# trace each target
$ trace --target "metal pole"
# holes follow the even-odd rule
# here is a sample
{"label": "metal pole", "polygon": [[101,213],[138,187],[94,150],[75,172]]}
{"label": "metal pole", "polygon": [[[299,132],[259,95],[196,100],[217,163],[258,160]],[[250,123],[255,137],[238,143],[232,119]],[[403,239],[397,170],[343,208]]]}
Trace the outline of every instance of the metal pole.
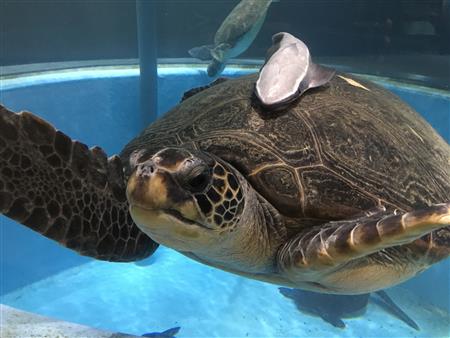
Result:
{"label": "metal pole", "polygon": [[144,127],[157,118],[157,57],[156,34],[156,0],[136,0],[137,22],[137,30],[140,68],[140,117]]}

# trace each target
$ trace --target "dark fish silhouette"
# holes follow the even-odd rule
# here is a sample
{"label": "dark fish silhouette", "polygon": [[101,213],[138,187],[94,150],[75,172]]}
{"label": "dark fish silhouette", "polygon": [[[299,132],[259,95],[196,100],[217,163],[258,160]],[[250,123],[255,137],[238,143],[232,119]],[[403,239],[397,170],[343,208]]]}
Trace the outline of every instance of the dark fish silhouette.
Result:
{"label": "dark fish silhouette", "polygon": [[175,337],[175,335],[179,332],[180,328],[181,327],[175,327],[173,328],[172,328],[162,332],[155,332],[143,334],[142,337],[165,338],[170,338]]}
{"label": "dark fish silhouette", "polygon": [[[302,312],[315,315],[320,317],[325,321],[336,327],[345,328],[345,324],[342,320],[342,318],[359,316],[364,314],[369,300],[370,294],[354,295],[342,295],[324,294],[297,289],[292,289],[281,287],[279,290],[281,294],[288,298],[293,300],[298,310]],[[419,326],[404,312],[395,304],[385,291],[378,291],[375,293],[382,301],[376,301],[378,305],[382,306],[384,309],[416,330],[420,330]]]}
{"label": "dark fish silhouette", "polygon": [[278,110],[286,108],[290,103],[298,99],[307,90],[325,85],[332,79],[335,74],[335,70],[313,63],[308,47],[300,40],[288,33],[282,32],[273,35],[272,40],[273,44],[268,50],[265,63],[260,70],[258,79],[255,85],[255,93],[262,105],[267,108],[273,110]]}

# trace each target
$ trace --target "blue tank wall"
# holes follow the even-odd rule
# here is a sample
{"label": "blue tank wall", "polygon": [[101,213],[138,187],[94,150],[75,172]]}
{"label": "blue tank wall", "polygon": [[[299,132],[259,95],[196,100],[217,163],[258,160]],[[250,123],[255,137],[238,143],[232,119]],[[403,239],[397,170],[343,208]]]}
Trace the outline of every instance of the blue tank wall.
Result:
{"label": "blue tank wall", "polygon": [[[440,0],[416,1],[384,1],[362,0],[332,1],[304,1],[283,0],[272,3],[264,24],[256,40],[244,57],[263,57],[273,34],[282,31],[287,31],[304,39],[316,56],[347,56],[370,55],[388,56],[392,54],[420,54],[421,58],[416,62],[416,66],[426,63],[429,68],[427,74],[434,66],[428,58],[432,55],[449,54],[449,2]],[[0,64],[13,65],[29,63],[99,59],[136,58],[138,54],[136,34],[136,1],[76,1],[63,0],[59,1],[8,1],[0,12],[0,21],[2,25],[4,52],[0,54]],[[215,32],[239,0],[209,1],[191,1],[167,0],[155,1],[157,41],[159,57],[189,57],[187,52],[191,47],[212,43]],[[374,63],[372,67],[373,72],[377,68]]]}
{"label": "blue tank wall", "polygon": [[[72,137],[81,140],[90,146],[101,145],[110,155],[118,152],[126,142],[144,127],[137,118],[139,101],[138,88],[138,71],[134,69],[118,71],[81,71],[69,74],[59,73],[30,77],[17,78],[3,81],[0,96],[0,102],[14,111],[29,110],[41,116]],[[67,249],[0,215],[1,244],[0,261],[2,267],[0,295],[49,276],[67,268],[84,263],[90,260]],[[399,87],[391,83],[381,83],[393,91],[420,112],[446,140],[450,142],[450,95],[417,87]],[[210,80],[205,74],[203,69],[164,67],[158,71],[158,115],[176,105],[186,90],[207,84]],[[446,260],[404,284],[419,296],[443,308],[450,310],[449,302],[450,276],[450,260]],[[224,75],[230,77],[238,76],[255,71],[229,68]]]}

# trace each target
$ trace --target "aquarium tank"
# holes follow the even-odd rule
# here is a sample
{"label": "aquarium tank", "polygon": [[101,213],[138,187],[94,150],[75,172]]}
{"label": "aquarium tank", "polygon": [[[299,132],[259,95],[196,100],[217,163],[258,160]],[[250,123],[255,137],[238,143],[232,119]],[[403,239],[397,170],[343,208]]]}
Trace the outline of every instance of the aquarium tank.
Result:
{"label": "aquarium tank", "polygon": [[5,0],[0,3],[0,231],[1,236],[0,325],[1,337],[55,336],[82,337],[450,337],[450,17],[450,0],[193,0],[17,1]]}

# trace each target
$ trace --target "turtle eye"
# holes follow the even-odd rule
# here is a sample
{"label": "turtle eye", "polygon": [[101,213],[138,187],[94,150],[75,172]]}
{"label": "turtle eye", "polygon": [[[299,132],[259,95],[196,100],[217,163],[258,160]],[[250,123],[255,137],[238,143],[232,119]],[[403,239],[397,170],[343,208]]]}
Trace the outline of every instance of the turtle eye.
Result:
{"label": "turtle eye", "polygon": [[190,191],[190,192],[197,193],[203,191],[208,185],[210,181],[211,175],[209,169],[206,168],[199,172],[196,170],[193,171],[186,183],[186,189]]}

